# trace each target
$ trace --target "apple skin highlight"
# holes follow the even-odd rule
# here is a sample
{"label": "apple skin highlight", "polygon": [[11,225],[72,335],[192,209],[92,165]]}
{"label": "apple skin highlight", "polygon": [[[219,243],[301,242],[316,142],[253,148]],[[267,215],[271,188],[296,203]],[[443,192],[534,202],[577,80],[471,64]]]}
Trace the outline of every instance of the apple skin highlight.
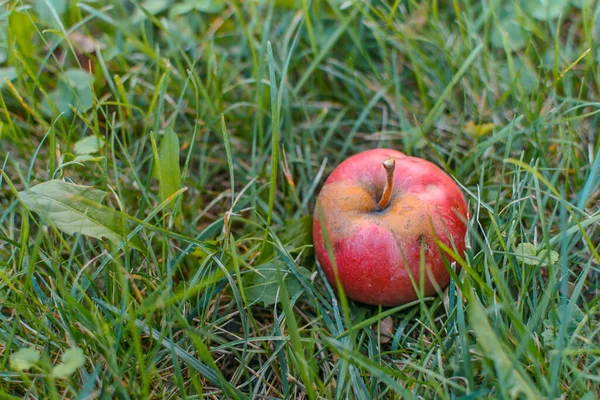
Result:
{"label": "apple skin highlight", "polygon": [[[346,295],[353,300],[372,305],[395,306],[416,300],[418,296],[411,279],[420,287],[421,265],[421,253],[424,253],[424,295],[429,296],[448,285],[450,277],[435,238],[462,256],[465,249],[466,221],[468,217],[466,201],[459,187],[447,174],[434,164],[423,159],[407,156],[398,151],[390,149],[374,149],[355,154],[338,165],[327,179],[317,198],[313,224],[313,236],[315,252],[329,282],[337,288],[333,262],[329,255],[320,220],[320,213],[323,217],[340,282]],[[386,182],[386,173],[382,163],[389,158],[394,158],[396,162],[391,203],[384,209],[379,209],[378,204]],[[451,262],[452,258],[446,254],[446,259]]]}

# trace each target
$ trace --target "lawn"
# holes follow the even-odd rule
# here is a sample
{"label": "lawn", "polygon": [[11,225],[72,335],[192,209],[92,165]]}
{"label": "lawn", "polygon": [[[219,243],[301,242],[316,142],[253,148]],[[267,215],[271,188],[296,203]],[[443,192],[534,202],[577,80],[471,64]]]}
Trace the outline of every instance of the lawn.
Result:
{"label": "lawn", "polygon": [[[600,3],[594,0],[451,1],[383,0],[146,0],[142,1],[0,0],[0,398],[59,398],[388,399],[600,399],[600,105],[597,101],[600,85]],[[436,163],[460,185],[470,209],[466,252],[452,268],[459,274],[442,293],[393,308],[361,305],[335,293],[314,256],[311,221],[317,195],[330,171],[350,155],[377,147],[389,147]]]}

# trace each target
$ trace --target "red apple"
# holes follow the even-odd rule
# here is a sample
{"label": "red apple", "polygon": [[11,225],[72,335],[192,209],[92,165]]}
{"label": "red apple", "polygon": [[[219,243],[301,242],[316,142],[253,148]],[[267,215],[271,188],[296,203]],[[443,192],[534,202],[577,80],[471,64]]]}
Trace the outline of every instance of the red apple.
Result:
{"label": "red apple", "polygon": [[[458,185],[443,171],[431,162],[390,149],[374,149],[351,156],[334,169],[318,195],[313,224],[313,236],[316,255],[330,283],[336,288],[335,268],[344,291],[349,298],[366,304],[393,306],[416,300],[422,270],[424,271],[424,296],[430,296],[449,284],[450,276],[436,240],[455,250],[461,255],[465,249],[466,221],[468,217],[466,201]],[[335,262],[330,257],[323,230],[325,227]],[[452,258],[446,253],[445,258],[451,262]],[[320,215],[325,223],[322,227]]]}

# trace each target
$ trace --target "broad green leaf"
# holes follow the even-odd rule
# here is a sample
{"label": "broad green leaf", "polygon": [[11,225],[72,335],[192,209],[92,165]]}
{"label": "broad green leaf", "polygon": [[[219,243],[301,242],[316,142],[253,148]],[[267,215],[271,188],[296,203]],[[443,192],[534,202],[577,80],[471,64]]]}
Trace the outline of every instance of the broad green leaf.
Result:
{"label": "broad green leaf", "polygon": [[80,109],[86,109],[92,106],[93,102],[93,99],[91,87],[91,77],[88,71],[76,68],[74,69],[70,69],[65,72],[62,78],[67,83],[67,87],[73,92],[72,96],[74,100],[72,104],[76,106]]}
{"label": "broad green leaf", "polygon": [[[155,165],[153,174],[159,181],[160,199],[163,201],[180,189],[181,181],[181,174],[179,161],[179,140],[176,134],[172,129],[168,129],[162,139],[158,153],[158,160],[155,160]],[[173,202],[168,206],[173,207]]]}
{"label": "broad green leaf", "polygon": [[[302,288],[301,284],[284,263],[276,259],[255,268],[248,276],[245,286],[245,292],[247,299],[251,302],[261,302],[265,308],[279,301],[278,295],[279,285],[277,277],[277,271],[279,268],[287,288],[290,299],[294,297]],[[299,270],[302,275],[309,277],[310,273],[306,268],[300,267]]]}
{"label": "broad green leaf", "polygon": [[80,110],[85,110],[89,108],[93,105],[93,97],[92,92],[90,88],[83,89],[76,89],[76,95],[74,98],[75,102],[74,106]]}
{"label": "broad green leaf", "polygon": [[31,368],[39,361],[40,357],[40,353],[33,347],[27,348],[22,348],[14,353],[10,357],[10,366],[12,370],[19,371],[25,371]]}
{"label": "broad green leaf", "polygon": [[488,321],[487,313],[473,292],[472,299],[469,303],[468,309],[469,319],[474,332],[477,338],[477,342],[481,349],[483,355],[493,362],[499,383],[498,385],[504,396],[514,399],[520,398],[531,399],[538,399],[539,395],[527,377],[515,368],[515,364],[505,353],[503,344]]}
{"label": "broad green leaf", "polygon": [[286,220],[284,229],[281,236],[283,242],[290,251],[293,251],[307,245],[312,243],[312,216],[305,216],[297,219]]}
{"label": "broad green leaf", "polygon": [[73,88],[78,89],[82,89],[89,88],[91,80],[90,73],[85,70],[77,68],[72,69],[67,69],[63,75],[63,79]]}
{"label": "broad green leaf", "polygon": [[537,249],[534,245],[530,243],[525,242],[520,244],[516,245],[514,250],[517,255],[517,259],[522,262],[529,265],[538,265],[539,261],[537,257]]}
{"label": "broad green leaf", "polygon": [[202,12],[209,13],[218,13],[222,11],[225,7],[225,0],[187,0],[184,2],[188,4],[194,9]]}
{"label": "broad green leaf", "polygon": [[551,250],[541,250],[538,254],[539,262],[544,265],[553,265],[557,263],[559,258],[559,254],[555,251]]}
{"label": "broad green leaf", "polygon": [[525,0],[523,3],[523,9],[529,13],[533,18],[544,21],[548,21],[557,18],[565,13],[569,6],[569,0]]}
{"label": "broad green leaf", "polygon": [[536,246],[530,243],[524,242],[525,243],[520,243],[514,247],[515,252],[518,260],[526,264],[531,265],[552,265],[556,263],[559,259],[559,255],[556,251],[544,249],[540,251]]}
{"label": "broad green leaf", "polygon": [[78,368],[82,367],[85,363],[85,356],[82,349],[77,347],[73,347],[73,348],[66,350],[61,357],[61,362],[53,368],[52,373],[53,378],[64,378],[68,377],[77,371]]}
{"label": "broad green leaf", "polygon": [[95,162],[103,160],[105,158],[102,156],[94,156],[86,154],[81,155],[77,156],[71,161],[74,162],[82,163],[87,162]]}
{"label": "broad green leaf", "polygon": [[[295,9],[297,8],[297,4],[296,0],[251,0],[253,4],[254,3],[263,5],[268,4],[270,3],[268,2],[273,2],[276,7],[278,7],[290,9]],[[336,4],[338,7],[342,2],[342,0],[331,0],[331,3]],[[331,12],[327,11],[327,15]]]}
{"label": "broad green leaf", "polygon": [[[105,192],[88,186],[83,186],[65,182],[60,180],[53,180],[40,184],[19,193],[20,198],[27,208],[47,219],[58,229],[68,234],[78,233],[99,239],[106,238],[114,243],[119,243],[127,238],[127,233],[123,226],[123,218],[115,211],[100,204],[105,196]],[[132,246],[139,248],[134,240]]]}
{"label": "broad green leaf", "polygon": [[596,396],[594,392],[593,391],[589,391],[580,398],[580,400],[596,400]]}
{"label": "broad green leaf", "polygon": [[7,78],[10,82],[18,77],[17,71],[15,67],[7,67],[5,68],[0,68],[0,88],[1,88],[5,85],[5,81]]}
{"label": "broad green leaf", "polygon": [[75,150],[75,154],[80,155],[87,155],[95,153],[99,151],[103,148],[105,144],[104,140],[100,137],[93,135],[95,136],[89,136],[82,139],[75,143],[74,150]]}
{"label": "broad green leaf", "polygon": [[41,20],[49,25],[57,27],[59,26],[58,22],[53,13],[53,9],[59,17],[63,15],[66,11],[67,7],[67,0],[38,0],[34,2],[34,7],[36,12]]}
{"label": "broad green leaf", "polygon": [[518,50],[524,47],[527,42],[527,33],[520,23],[516,20],[514,15],[500,20],[497,28],[493,28],[490,34],[490,41],[493,47],[503,49],[504,47],[503,35],[507,35],[508,42],[511,49]]}
{"label": "broad green leaf", "polygon": [[47,116],[52,117],[56,116],[50,105],[54,105],[58,112],[63,114],[67,117],[71,116],[72,112],[70,106],[71,105],[80,110],[85,110],[93,105],[93,97],[91,87],[91,77],[89,73],[82,69],[68,69],[61,77],[55,89],[49,93],[49,99],[44,98],[42,102],[42,109]]}
{"label": "broad green leaf", "polygon": [[123,53],[127,53],[131,49],[132,45],[128,42],[114,44],[113,43],[109,43],[104,51],[101,52],[106,63],[107,62],[112,60],[116,57]]}
{"label": "broad green leaf", "polygon": [[46,115],[53,118],[55,114],[52,110],[51,103],[57,110],[57,112],[63,114],[68,117],[70,116],[72,112],[69,106],[71,104],[74,102],[74,94],[72,90],[63,84],[59,84],[56,89],[55,89],[48,94],[49,99],[44,97],[42,104],[42,110]]}
{"label": "broad green leaf", "polygon": [[169,15],[171,18],[180,15],[182,15],[194,10],[205,13],[220,13],[225,7],[225,0],[186,0],[182,2],[172,5],[169,9]]}
{"label": "broad green leaf", "polygon": [[144,0],[141,4],[142,7],[149,13],[153,15],[159,14],[161,12],[165,10],[169,7],[171,1],[167,0]]}
{"label": "broad green leaf", "polygon": [[[151,15],[156,15],[164,11],[169,8],[171,2],[168,0],[144,0],[140,5],[145,11]],[[142,9],[138,8],[137,7],[131,19],[132,23],[137,23],[142,21],[146,19],[146,15]]]}
{"label": "broad green leaf", "polygon": [[[186,2],[182,3],[179,3],[173,4],[173,6],[169,8],[169,18],[174,18],[178,16],[187,14],[193,10],[193,6],[190,4]],[[168,22],[172,22],[170,21],[165,21]]]}

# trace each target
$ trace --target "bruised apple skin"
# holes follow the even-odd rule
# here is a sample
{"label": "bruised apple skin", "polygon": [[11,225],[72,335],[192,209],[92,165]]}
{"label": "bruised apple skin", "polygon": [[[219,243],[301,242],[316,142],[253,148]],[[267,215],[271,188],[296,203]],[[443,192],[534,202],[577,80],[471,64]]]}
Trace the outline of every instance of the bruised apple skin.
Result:
{"label": "bruised apple skin", "polygon": [[[420,288],[421,253],[424,252],[424,296],[433,295],[449,283],[450,277],[435,238],[462,256],[465,249],[466,221],[468,217],[467,204],[459,187],[445,172],[431,162],[390,149],[374,149],[353,155],[337,166],[327,179],[318,196],[314,215],[313,236],[316,255],[330,283],[337,288],[333,262],[330,258],[320,218],[322,216],[334,257],[340,282],[347,296],[356,301],[372,305],[395,306],[418,299],[411,277]],[[389,177],[391,185],[391,197],[385,209],[379,206],[386,184],[386,175],[390,167],[384,167],[383,162],[390,159],[394,162],[393,177]],[[444,255],[449,262],[453,261],[449,254]]]}

